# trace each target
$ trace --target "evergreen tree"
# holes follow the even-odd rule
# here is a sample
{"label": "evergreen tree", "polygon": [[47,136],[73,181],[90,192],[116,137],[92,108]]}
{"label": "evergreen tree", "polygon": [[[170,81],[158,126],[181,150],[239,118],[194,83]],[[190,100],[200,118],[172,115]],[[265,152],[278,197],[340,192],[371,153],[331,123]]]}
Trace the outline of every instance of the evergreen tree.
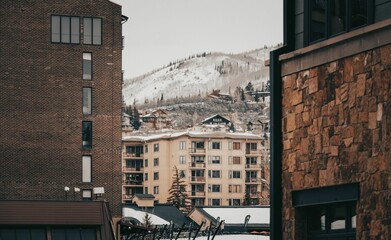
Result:
{"label": "evergreen tree", "polygon": [[140,116],[138,111],[136,107],[134,105],[133,111],[133,115],[131,119],[131,125],[132,125],[134,129],[138,130],[139,129],[141,125]]}
{"label": "evergreen tree", "polygon": [[250,81],[245,88],[246,92],[247,91],[253,92],[254,91],[254,87],[252,83]]}
{"label": "evergreen tree", "polygon": [[250,206],[251,204],[251,199],[250,194],[248,190],[249,189],[246,189],[244,198],[243,203],[244,206]]}
{"label": "evergreen tree", "polygon": [[240,99],[241,101],[245,101],[245,99],[244,90],[242,89],[240,89]]}
{"label": "evergreen tree", "polygon": [[179,171],[175,165],[174,170],[174,174],[172,179],[173,179],[171,188],[169,190],[169,197],[167,198],[167,202],[172,204],[178,209],[186,212],[190,210],[190,200],[188,195],[187,194],[186,190],[187,184],[186,184],[184,179],[182,178],[184,177],[179,174]]}
{"label": "evergreen tree", "polygon": [[152,226],[151,216],[150,216],[146,211],[143,219],[143,223],[142,223],[144,227],[149,228]]}

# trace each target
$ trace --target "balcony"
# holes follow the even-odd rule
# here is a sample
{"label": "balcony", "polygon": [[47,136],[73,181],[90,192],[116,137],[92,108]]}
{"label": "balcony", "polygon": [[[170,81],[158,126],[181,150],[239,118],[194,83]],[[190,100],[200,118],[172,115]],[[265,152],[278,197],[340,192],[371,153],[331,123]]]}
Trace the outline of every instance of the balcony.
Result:
{"label": "balcony", "polygon": [[251,177],[253,178],[246,178],[245,181],[246,184],[260,184],[261,182],[261,178]]}
{"label": "balcony", "polygon": [[261,169],[261,165],[257,163],[255,164],[246,164],[245,167],[247,169],[255,169],[260,170]]}
{"label": "balcony", "polygon": [[204,198],[205,196],[205,192],[203,191],[192,191],[191,194],[190,198],[191,197],[200,197]]}
{"label": "balcony", "polygon": [[261,150],[257,149],[246,149],[246,155],[260,155],[262,154]]}
{"label": "balcony", "polygon": [[123,180],[123,185],[128,185],[137,186],[141,186],[143,185],[143,181],[141,180],[135,180],[130,179],[126,180]]}
{"label": "balcony", "polygon": [[123,157],[126,158],[136,158],[138,159],[143,158],[143,154],[141,153],[131,153],[123,152]]}
{"label": "balcony", "polygon": [[194,182],[205,183],[206,181],[205,182],[205,177],[203,176],[193,176],[190,178],[190,182]]}
{"label": "balcony", "polygon": [[190,148],[189,151],[189,153],[194,155],[195,154],[203,154],[204,156],[205,152],[205,148]]}
{"label": "balcony", "polygon": [[124,166],[123,168],[123,172],[143,172],[143,167],[130,167]]}
{"label": "balcony", "polygon": [[192,168],[205,168],[205,163],[203,162],[191,162],[190,164],[189,162],[189,167]]}

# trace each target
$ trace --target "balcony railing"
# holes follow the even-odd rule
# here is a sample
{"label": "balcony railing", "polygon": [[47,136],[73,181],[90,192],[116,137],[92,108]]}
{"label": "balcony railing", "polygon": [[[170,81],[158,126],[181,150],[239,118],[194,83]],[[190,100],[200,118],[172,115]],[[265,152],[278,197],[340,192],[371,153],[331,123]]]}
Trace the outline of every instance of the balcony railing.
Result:
{"label": "balcony railing", "polygon": [[257,149],[246,149],[246,155],[260,155],[262,153],[261,150]]}
{"label": "balcony railing", "polygon": [[205,168],[205,163],[203,162],[191,162],[190,164],[189,162],[190,168]]}
{"label": "balcony railing", "polygon": [[201,176],[192,176],[191,178],[190,176],[190,181],[193,182],[205,182],[205,177]]}
{"label": "balcony railing", "polygon": [[205,148],[190,148],[189,150],[190,154],[205,154]]}
{"label": "balcony railing", "polygon": [[135,157],[139,158],[142,158],[143,156],[143,154],[141,153],[128,153],[124,152],[123,155],[124,158],[137,158]]}
{"label": "balcony railing", "polygon": [[141,172],[143,171],[143,167],[128,167],[124,166],[123,169],[123,171],[136,172]]}
{"label": "balcony railing", "polygon": [[123,180],[123,184],[126,185],[142,185],[143,183],[143,181],[141,180]]}
{"label": "balcony railing", "polygon": [[251,185],[251,183],[260,184],[261,182],[261,178],[254,177],[252,178],[246,178],[245,181],[246,183],[250,183]]}
{"label": "balcony railing", "polygon": [[191,194],[192,197],[205,197],[205,191],[192,191]]}
{"label": "balcony railing", "polygon": [[247,164],[245,165],[246,169],[259,169],[260,170],[261,169],[261,165],[257,163],[255,164]]}

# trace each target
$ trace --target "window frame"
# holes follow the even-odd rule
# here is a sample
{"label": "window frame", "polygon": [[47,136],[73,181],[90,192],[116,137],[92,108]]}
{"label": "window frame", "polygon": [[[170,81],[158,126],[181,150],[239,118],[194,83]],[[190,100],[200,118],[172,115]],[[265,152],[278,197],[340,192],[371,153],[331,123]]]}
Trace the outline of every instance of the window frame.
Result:
{"label": "window frame", "polygon": [[[83,80],[92,81],[93,79],[93,53],[91,52],[83,52],[82,55],[82,78]],[[86,77],[84,77],[85,74],[84,73],[85,67],[84,62],[85,60],[84,55],[86,54],[90,54],[90,78]]]}
{"label": "window frame", "polygon": [[[81,175],[81,182],[86,183],[91,183],[93,178],[92,175],[92,156],[90,155],[83,155],[82,158]],[[87,167],[85,161],[85,160],[89,160],[88,166]],[[90,171],[88,173],[87,171],[87,176],[85,176],[86,170]],[[88,169],[86,169],[86,167],[90,168]]]}
{"label": "window frame", "polygon": [[[91,115],[92,115],[92,106],[93,104],[92,105],[93,98],[92,96],[93,92],[92,87],[83,87],[82,90],[82,113],[84,116]],[[84,90],[88,90],[87,89],[91,90],[89,92],[90,96],[89,101],[89,106],[86,107],[90,109],[90,111],[86,113],[84,111],[84,100],[85,94]]]}
{"label": "window frame", "polygon": [[[103,45],[103,19],[102,17],[90,16],[85,16],[82,18],[83,32],[83,44],[86,45],[92,45],[99,46]],[[94,25],[93,20],[95,19],[99,19],[100,21],[100,42],[99,44],[95,44],[94,41]],[[84,20],[87,19],[91,19],[91,43],[85,43],[85,39],[86,39],[84,34],[86,33],[85,28],[85,24]]]}
{"label": "window frame", "polygon": [[153,145],[154,151],[155,152],[159,152],[159,145],[160,144],[156,143]]}
{"label": "window frame", "polygon": [[159,172],[154,172],[153,179],[155,180],[159,180]]}
{"label": "window frame", "polygon": [[232,149],[235,150],[241,150],[241,142],[233,142],[232,145]]}
{"label": "window frame", "polygon": [[[50,40],[52,44],[69,44],[80,45],[81,41],[81,20],[80,22],[81,17],[79,16],[64,15],[60,15],[52,14],[50,17]],[[69,42],[63,42],[62,39],[62,26],[61,22],[62,17],[66,17],[69,18],[69,27],[70,33]],[[58,17],[60,18],[59,27],[59,41],[53,41],[53,17]],[[72,42],[72,18],[78,19],[78,42]]]}
{"label": "window frame", "polygon": [[[91,150],[93,146],[93,126],[92,121],[82,121],[82,149],[87,150]],[[90,140],[88,145],[86,144],[84,144],[84,142],[88,142],[89,141],[84,141],[84,126],[85,124],[89,124],[90,126],[89,135],[90,133]]]}
{"label": "window frame", "polygon": [[159,166],[159,158],[154,158],[154,166]]}

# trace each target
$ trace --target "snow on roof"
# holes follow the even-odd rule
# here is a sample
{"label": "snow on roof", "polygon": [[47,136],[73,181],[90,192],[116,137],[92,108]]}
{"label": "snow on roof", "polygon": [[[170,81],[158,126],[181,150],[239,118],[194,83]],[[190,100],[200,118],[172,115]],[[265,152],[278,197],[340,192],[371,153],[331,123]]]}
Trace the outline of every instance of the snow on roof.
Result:
{"label": "snow on roof", "polygon": [[245,219],[247,215],[250,215],[249,224],[270,224],[270,207],[247,207],[249,208],[241,207],[220,207],[216,208],[210,207],[206,207],[201,210],[203,210],[216,219],[220,216],[220,220],[224,220],[226,224],[244,224]]}
{"label": "snow on roof", "polygon": [[229,120],[228,119],[218,114],[216,114],[210,117],[206,118],[200,122],[204,122],[214,118],[215,117],[219,116],[220,117],[227,120],[228,122]]}
{"label": "snow on roof", "polygon": [[[131,217],[136,219],[142,223],[144,220],[146,212],[142,211],[138,211],[131,208],[124,207],[123,210],[123,217]],[[153,214],[149,213],[147,214],[151,217],[151,221],[153,225],[159,225],[170,224],[169,222]]]}
{"label": "snow on roof", "polygon": [[245,139],[249,139],[260,140],[262,136],[248,132],[242,132],[240,133],[236,132],[232,133],[228,132],[210,132],[192,131],[188,131],[186,132],[174,132],[150,135],[145,135],[135,136],[137,135],[129,136],[125,136],[121,139],[124,141],[150,141],[160,139],[170,139],[180,137],[182,136],[206,138],[226,138],[239,139],[237,138]]}

